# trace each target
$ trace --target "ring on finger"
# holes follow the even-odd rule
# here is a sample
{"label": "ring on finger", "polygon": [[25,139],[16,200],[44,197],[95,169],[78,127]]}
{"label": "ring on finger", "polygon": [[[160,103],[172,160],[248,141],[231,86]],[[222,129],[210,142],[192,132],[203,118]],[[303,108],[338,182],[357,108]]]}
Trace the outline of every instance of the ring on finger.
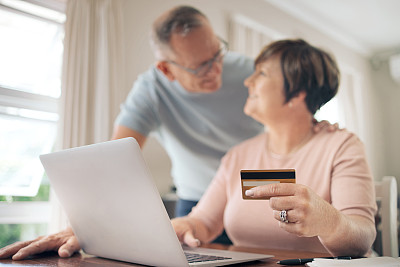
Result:
{"label": "ring on finger", "polygon": [[280,210],[280,221],[286,223],[288,223],[289,222],[287,216],[287,212],[286,210],[282,210],[281,212]]}

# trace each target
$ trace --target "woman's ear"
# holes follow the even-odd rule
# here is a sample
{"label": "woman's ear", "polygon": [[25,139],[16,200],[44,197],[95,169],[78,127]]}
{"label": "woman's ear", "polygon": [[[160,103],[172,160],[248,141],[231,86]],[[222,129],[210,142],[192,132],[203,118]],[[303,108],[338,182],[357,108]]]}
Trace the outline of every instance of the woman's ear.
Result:
{"label": "woman's ear", "polygon": [[172,72],[171,72],[169,64],[165,61],[159,61],[156,63],[156,67],[169,79],[167,80],[174,81],[175,79],[175,78]]}
{"label": "woman's ear", "polygon": [[291,102],[295,105],[299,103],[303,103],[304,102],[306,97],[306,92],[304,91],[302,91],[300,92],[289,101]]}

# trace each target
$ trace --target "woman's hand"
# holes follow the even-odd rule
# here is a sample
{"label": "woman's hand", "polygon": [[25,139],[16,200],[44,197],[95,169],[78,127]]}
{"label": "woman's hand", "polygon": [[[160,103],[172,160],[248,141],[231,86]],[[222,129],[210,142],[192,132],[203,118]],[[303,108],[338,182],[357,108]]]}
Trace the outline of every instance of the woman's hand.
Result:
{"label": "woman's hand", "polygon": [[[256,187],[251,190],[253,194],[252,198],[267,197],[271,197],[269,202],[270,206],[273,210],[273,216],[279,223],[280,227],[288,232],[301,236],[308,237],[318,236],[323,237],[331,235],[340,217],[340,212],[320,197],[312,190],[306,186],[298,184],[280,183]],[[287,218],[288,222],[286,223],[281,221],[280,214],[282,210],[286,211]]]}
{"label": "woman's hand", "polygon": [[0,258],[7,258],[12,257],[13,260],[23,260],[29,256],[41,253],[47,251],[58,251],[59,257],[69,257],[75,252],[80,250],[80,246],[78,241],[71,228],[67,228],[67,229],[58,233],[46,236],[39,237],[33,240],[29,241],[24,241],[15,243],[0,249]]}
{"label": "woman's hand", "polygon": [[[317,236],[326,249],[334,256],[346,255],[358,257],[363,256],[368,252],[375,238],[376,233],[374,223],[365,217],[358,215],[346,215],[342,213],[320,197],[307,186],[296,184],[282,183],[256,187],[246,191],[246,195],[256,198],[265,197],[270,197],[269,205],[273,210],[273,217],[278,221],[281,228],[288,232],[305,237],[312,237]],[[285,209],[287,222],[281,222],[280,213]]]}
{"label": "woman's hand", "polygon": [[172,224],[180,242],[185,244],[189,246],[190,247],[197,247],[201,244],[200,240],[195,237],[196,229],[193,222],[189,221],[192,219],[185,217],[181,217],[179,218],[175,218],[171,220]]}

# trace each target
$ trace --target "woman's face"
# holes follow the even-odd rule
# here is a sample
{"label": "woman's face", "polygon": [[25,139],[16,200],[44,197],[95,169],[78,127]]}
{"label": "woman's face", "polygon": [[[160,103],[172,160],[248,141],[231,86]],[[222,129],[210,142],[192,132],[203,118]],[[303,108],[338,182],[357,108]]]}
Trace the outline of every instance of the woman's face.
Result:
{"label": "woman's face", "polygon": [[287,105],[285,103],[283,75],[281,71],[280,61],[279,57],[274,56],[256,65],[256,68],[253,74],[245,80],[244,85],[248,87],[249,93],[244,109],[245,114],[264,124],[268,124],[274,120],[279,120],[284,113],[283,110]]}

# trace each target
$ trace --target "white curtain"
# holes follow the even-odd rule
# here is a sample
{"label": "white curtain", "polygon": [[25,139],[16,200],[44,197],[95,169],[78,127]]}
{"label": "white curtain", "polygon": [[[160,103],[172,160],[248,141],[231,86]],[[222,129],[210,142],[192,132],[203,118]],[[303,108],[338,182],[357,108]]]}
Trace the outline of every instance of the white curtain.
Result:
{"label": "white curtain", "polygon": [[274,40],[281,39],[283,38],[283,35],[279,33],[244,16],[240,15],[235,15],[230,18],[229,23],[229,30],[228,35],[229,49],[240,53],[250,57],[255,58],[259,53],[263,47]]}
{"label": "white curtain", "polygon": [[[122,0],[67,0],[66,16],[62,81],[62,88],[58,149],[64,149],[108,140],[111,136],[114,120],[119,110],[119,106],[123,98],[124,70],[124,53]],[[67,221],[54,195],[51,193],[52,211],[52,218],[49,229],[50,233],[65,228]]]}
{"label": "white curtain", "polygon": [[362,119],[362,112],[361,108],[363,103],[358,103],[361,97],[357,97],[357,89],[359,88],[359,84],[357,82],[357,75],[341,70],[341,75],[340,86],[337,97],[338,98],[339,112],[340,117],[341,127],[344,127],[350,131],[357,133],[361,139],[365,139],[361,136],[362,132],[360,124],[360,119]]}

